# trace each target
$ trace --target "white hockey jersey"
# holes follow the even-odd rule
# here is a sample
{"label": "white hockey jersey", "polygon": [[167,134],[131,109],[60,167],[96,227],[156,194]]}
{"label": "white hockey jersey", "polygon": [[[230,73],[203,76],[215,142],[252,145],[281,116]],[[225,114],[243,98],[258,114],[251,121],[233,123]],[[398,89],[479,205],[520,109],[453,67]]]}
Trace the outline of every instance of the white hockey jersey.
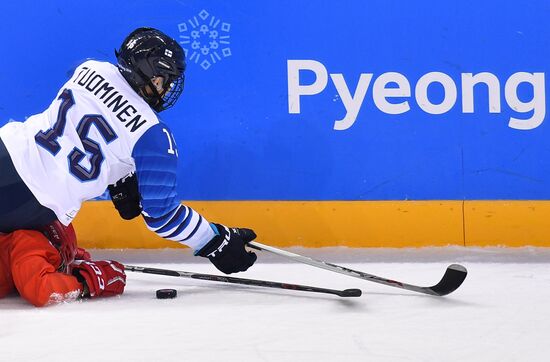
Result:
{"label": "white hockey jersey", "polygon": [[115,66],[107,62],[86,61],[77,68],[70,80],[65,83],[54,100],[45,112],[30,117],[24,122],[11,122],[0,129],[0,137],[4,143],[20,176],[39,202],[54,211],[58,218],[63,224],[68,225],[76,215],[83,201],[102,195],[107,187],[131,172],[137,172],[145,219],[150,229],[167,238],[182,242],[196,249],[202,246],[214,236],[208,222],[193,210],[180,204],[175,191],[176,181],[177,150],[173,136],[168,127],[160,122],[156,114],[149,106],[129,85]]}

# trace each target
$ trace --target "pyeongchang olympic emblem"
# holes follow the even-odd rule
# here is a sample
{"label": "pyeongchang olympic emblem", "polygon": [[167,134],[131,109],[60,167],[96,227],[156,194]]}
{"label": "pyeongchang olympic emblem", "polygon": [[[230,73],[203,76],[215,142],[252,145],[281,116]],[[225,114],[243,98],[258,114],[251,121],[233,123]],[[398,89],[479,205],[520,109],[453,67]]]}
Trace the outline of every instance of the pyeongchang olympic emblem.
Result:
{"label": "pyeongchang olympic emblem", "polygon": [[230,41],[230,24],[222,21],[209,13],[203,9],[199,14],[189,19],[185,22],[178,24],[180,43],[185,52],[188,63],[193,63],[198,64],[206,71],[213,65],[227,57],[231,56]]}

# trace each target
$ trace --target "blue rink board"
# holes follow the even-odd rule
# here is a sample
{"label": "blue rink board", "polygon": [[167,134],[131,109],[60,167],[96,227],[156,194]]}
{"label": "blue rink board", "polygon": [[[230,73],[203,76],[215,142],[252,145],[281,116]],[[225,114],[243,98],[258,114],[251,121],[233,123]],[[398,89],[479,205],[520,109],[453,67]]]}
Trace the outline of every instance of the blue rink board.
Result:
{"label": "blue rink board", "polygon": [[[158,27],[179,40],[188,51],[189,63],[184,94],[177,106],[161,115],[175,133],[180,151],[179,190],[182,199],[203,200],[385,200],[480,199],[549,199],[550,133],[546,118],[546,74],[550,65],[550,3],[546,1],[464,1],[453,3],[437,1],[269,1],[125,1],[70,2],[53,0],[48,2],[20,1],[0,4],[0,26],[3,36],[3,50],[0,59],[0,117],[2,124],[11,119],[21,120],[46,108],[76,65],[87,58],[114,61],[113,51],[129,31],[144,25]],[[313,60],[323,66],[329,81],[318,94],[300,96],[300,113],[289,113],[289,60]],[[432,72],[444,73],[456,85],[457,97],[452,108],[441,114],[428,114],[416,98],[415,86],[423,75]],[[388,114],[378,109],[373,100],[373,83],[383,72],[400,72],[411,86],[410,97],[386,98],[391,103],[408,102],[410,109],[402,114]],[[353,126],[343,130],[334,129],[335,121],[343,118],[347,111],[330,74],[341,74],[353,95],[362,72],[373,76]],[[473,114],[463,112],[461,74],[489,72],[498,80],[500,111],[490,114],[487,86],[475,86]],[[521,81],[517,87],[510,86],[519,101],[509,102],[504,92],[508,79],[520,72],[538,75],[539,83]],[[427,98],[436,105],[450,96],[436,81],[427,88]],[[529,130],[509,127],[510,116],[526,121],[538,113],[541,121]],[[308,86],[318,80],[310,69],[299,71],[299,86]]]}

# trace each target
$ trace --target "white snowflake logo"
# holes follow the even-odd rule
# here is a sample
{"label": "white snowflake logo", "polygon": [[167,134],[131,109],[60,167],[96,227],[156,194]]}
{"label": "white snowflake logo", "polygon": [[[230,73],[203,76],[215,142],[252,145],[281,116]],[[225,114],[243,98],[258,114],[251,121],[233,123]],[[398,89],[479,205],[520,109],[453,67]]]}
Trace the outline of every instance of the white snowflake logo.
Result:
{"label": "white snowflake logo", "polygon": [[208,70],[212,65],[231,55],[230,42],[230,36],[229,34],[231,26],[229,23],[223,22],[203,9],[199,12],[198,16],[189,19],[185,22],[178,24],[180,41],[185,52],[188,62],[193,62],[200,65],[204,70]]}

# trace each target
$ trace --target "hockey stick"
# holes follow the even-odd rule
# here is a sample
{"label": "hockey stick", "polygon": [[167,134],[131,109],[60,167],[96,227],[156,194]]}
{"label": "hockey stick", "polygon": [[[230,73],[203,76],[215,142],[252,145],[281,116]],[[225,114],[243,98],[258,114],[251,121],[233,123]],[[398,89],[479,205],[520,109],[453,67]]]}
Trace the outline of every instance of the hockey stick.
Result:
{"label": "hockey stick", "polygon": [[436,296],[444,296],[456,290],[463,282],[467,275],[467,271],[464,266],[457,264],[453,264],[448,267],[440,282],[433,286],[429,287],[424,287],[408,284],[393,280],[354,270],[337,265],[300,255],[252,241],[248,243],[248,246],[254,249],[267,251],[286,258],[320,268],[365,280],[403,289]]}
{"label": "hockey stick", "polygon": [[265,287],[283,289],[303,291],[330,294],[336,295],[342,297],[359,297],[362,293],[360,289],[352,289],[338,290],[316,287],[277,282],[260,280],[248,279],[224,276],[205,274],[190,272],[161,269],[136,266],[128,265],[124,265],[126,271],[137,272],[169,276],[180,277],[202,280],[229,283]]}

